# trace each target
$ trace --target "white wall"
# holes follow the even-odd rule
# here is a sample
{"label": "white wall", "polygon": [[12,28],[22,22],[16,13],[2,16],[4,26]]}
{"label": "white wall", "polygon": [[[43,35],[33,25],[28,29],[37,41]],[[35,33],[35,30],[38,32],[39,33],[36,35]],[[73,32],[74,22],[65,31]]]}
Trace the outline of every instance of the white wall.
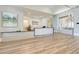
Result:
{"label": "white wall", "polygon": [[53,24],[54,32],[59,32],[60,31],[60,27],[58,15],[54,15],[53,18]]}
{"label": "white wall", "polygon": [[79,8],[74,9],[72,10],[73,14],[74,18],[73,16],[74,22],[74,35],[79,36],[79,24],[77,24],[77,21],[79,23]]}
{"label": "white wall", "polygon": [[[40,18],[34,19],[30,19],[30,24],[32,29],[35,28],[43,28],[41,27],[46,26],[47,28],[48,24],[48,20],[50,20],[48,18],[50,17],[41,19]],[[39,22],[39,24],[38,25],[34,25],[33,26],[32,21],[34,21],[34,20]],[[52,20],[52,19],[51,18],[51,20]]]}

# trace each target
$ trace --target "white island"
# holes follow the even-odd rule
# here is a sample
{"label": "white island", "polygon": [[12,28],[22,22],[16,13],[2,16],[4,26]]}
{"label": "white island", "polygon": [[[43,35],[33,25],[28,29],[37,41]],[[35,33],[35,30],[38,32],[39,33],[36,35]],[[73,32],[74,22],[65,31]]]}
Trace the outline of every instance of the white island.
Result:
{"label": "white island", "polygon": [[35,36],[40,36],[45,35],[49,35],[53,34],[53,28],[36,28],[35,31]]}

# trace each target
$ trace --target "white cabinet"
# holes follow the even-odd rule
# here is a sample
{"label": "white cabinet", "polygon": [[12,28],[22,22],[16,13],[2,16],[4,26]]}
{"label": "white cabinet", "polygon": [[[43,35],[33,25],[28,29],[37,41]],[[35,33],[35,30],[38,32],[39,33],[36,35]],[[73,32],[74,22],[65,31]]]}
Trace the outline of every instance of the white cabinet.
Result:
{"label": "white cabinet", "polygon": [[34,31],[31,31],[27,32],[10,32],[12,33],[8,32],[6,33],[5,31],[2,35],[2,41],[10,41],[14,40],[27,39],[34,38]]}
{"label": "white cabinet", "polygon": [[53,28],[39,28],[35,29],[35,34],[36,36],[43,35],[48,35],[53,34]]}

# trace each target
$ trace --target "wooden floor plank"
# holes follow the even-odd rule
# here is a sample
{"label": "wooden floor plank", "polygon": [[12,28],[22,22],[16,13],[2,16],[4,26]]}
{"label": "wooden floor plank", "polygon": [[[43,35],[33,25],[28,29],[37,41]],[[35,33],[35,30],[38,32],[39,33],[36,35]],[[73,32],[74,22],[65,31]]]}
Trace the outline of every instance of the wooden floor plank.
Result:
{"label": "wooden floor plank", "polygon": [[52,36],[40,37],[39,39],[39,37],[31,39],[18,40],[16,41],[2,42],[0,44],[0,53],[3,54],[30,54],[28,53],[37,54],[70,54],[71,53],[76,54],[77,53],[78,55],[79,51],[79,39],[78,41],[79,37],[73,37],[73,36],[60,33],[54,33],[54,37],[52,34]]}

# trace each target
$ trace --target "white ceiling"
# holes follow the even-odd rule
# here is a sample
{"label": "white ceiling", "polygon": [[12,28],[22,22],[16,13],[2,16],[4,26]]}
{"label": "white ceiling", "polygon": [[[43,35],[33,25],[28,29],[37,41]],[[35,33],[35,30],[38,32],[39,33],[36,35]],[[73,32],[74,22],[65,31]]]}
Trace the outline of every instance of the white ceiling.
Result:
{"label": "white ceiling", "polygon": [[43,12],[54,15],[68,10],[72,8],[79,7],[79,5],[10,5],[8,6],[13,6],[17,8],[18,7],[24,10],[25,9],[27,8],[30,9]]}
{"label": "white ceiling", "polygon": [[57,14],[70,9],[78,6],[79,5],[22,5],[18,6],[21,7],[31,9],[35,10],[40,11],[51,14]]}

